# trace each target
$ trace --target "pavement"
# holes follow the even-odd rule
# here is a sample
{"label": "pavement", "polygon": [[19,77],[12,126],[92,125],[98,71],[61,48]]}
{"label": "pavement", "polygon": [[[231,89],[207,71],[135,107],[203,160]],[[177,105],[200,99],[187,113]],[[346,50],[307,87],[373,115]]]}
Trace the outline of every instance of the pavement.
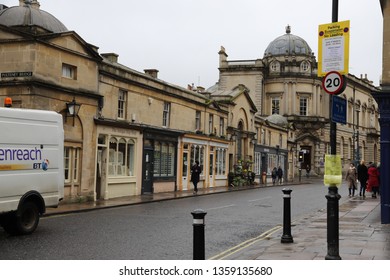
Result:
{"label": "pavement", "polygon": [[[381,224],[380,211],[380,197],[373,199],[369,192],[365,198],[358,196],[339,200],[339,245],[337,253],[337,245],[328,245],[327,236],[327,208],[297,219],[292,218],[290,230],[286,232],[291,236],[284,236],[284,240],[293,241],[288,243],[281,242],[284,233],[283,223],[258,236],[240,244],[209,259],[219,260],[324,260],[327,255],[333,258],[339,257],[343,260],[390,260],[390,224]],[[193,191],[182,191],[180,192],[172,192],[123,197],[105,200],[76,203],[61,203],[58,208],[48,208],[45,216],[91,211],[100,209],[177,199],[182,199],[194,196]],[[232,191],[243,191],[256,188],[272,187],[273,184],[231,188],[223,187],[204,189],[198,191],[198,196],[215,194]],[[304,183],[323,184],[320,178],[305,179],[300,182],[291,182],[283,184],[287,187],[291,185]]]}

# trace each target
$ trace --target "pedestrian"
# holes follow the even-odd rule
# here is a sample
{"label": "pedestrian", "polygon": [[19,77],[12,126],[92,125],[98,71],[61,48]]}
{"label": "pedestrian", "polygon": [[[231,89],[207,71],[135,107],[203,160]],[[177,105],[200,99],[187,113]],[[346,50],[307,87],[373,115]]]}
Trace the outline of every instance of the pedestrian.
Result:
{"label": "pedestrian", "polygon": [[283,171],[281,167],[282,166],[279,166],[277,171],[278,181],[280,185],[282,184],[283,176]]}
{"label": "pedestrian", "polygon": [[360,183],[360,189],[359,196],[361,196],[365,197],[365,193],[367,184],[368,176],[368,169],[366,165],[364,160],[361,160],[360,164],[358,166],[357,171],[358,175],[358,179]]}
{"label": "pedestrian", "polygon": [[379,193],[379,172],[374,162],[368,168],[368,175],[367,190],[372,191],[372,198],[376,198],[378,193]]}
{"label": "pedestrian", "polygon": [[310,172],[311,169],[309,163],[306,167],[306,177],[309,178]]}
{"label": "pedestrian", "polygon": [[356,185],[357,177],[357,172],[354,163],[350,163],[350,166],[347,172],[346,179],[347,183],[348,181],[349,197],[356,195],[355,194],[355,190],[357,189]]}
{"label": "pedestrian", "polygon": [[193,193],[196,194],[197,194],[198,190],[197,185],[200,179],[200,175],[202,171],[200,166],[199,165],[199,161],[196,160],[194,165],[191,168],[191,182],[192,182],[194,186],[194,190]]}
{"label": "pedestrian", "polygon": [[278,171],[279,170],[275,167],[274,167],[271,174],[272,180],[273,185],[275,185]]}

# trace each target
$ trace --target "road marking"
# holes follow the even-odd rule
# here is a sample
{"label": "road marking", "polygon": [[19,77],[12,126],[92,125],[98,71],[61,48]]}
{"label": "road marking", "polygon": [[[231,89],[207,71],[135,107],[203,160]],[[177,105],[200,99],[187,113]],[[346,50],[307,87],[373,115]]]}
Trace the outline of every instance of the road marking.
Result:
{"label": "road marking", "polygon": [[208,211],[211,210],[217,210],[227,208],[234,207],[237,205],[233,204],[231,205],[229,205],[217,207],[207,209]]}
{"label": "road marking", "polygon": [[264,200],[268,199],[267,200],[271,198],[269,195],[268,197],[264,197],[259,199],[251,200],[247,201],[250,202],[254,202]]}
{"label": "road marking", "polygon": [[263,233],[259,236],[248,240],[225,251],[217,255],[210,258],[209,260],[223,260],[223,259],[232,255],[250,246],[257,242],[268,238],[273,234],[283,228],[282,226],[277,226]]}

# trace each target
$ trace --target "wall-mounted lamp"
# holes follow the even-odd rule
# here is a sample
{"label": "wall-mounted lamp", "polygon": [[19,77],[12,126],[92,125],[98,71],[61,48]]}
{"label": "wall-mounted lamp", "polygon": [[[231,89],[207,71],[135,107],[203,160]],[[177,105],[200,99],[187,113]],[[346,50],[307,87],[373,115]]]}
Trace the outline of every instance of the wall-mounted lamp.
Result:
{"label": "wall-mounted lamp", "polygon": [[75,100],[75,98],[71,101],[72,102],[66,103],[67,111],[66,117],[72,117],[73,119],[73,127],[75,124],[75,117],[77,117],[81,106],[81,104],[77,103]]}
{"label": "wall-mounted lamp", "polygon": [[251,142],[254,146],[257,142],[257,136],[255,133],[252,138]]}

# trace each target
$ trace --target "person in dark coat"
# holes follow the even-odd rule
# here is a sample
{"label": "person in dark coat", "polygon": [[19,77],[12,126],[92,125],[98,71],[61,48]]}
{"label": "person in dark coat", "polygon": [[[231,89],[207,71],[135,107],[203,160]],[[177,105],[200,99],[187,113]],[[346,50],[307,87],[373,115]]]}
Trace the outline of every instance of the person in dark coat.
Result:
{"label": "person in dark coat", "polygon": [[281,167],[279,165],[277,172],[278,180],[279,184],[282,184],[283,175],[283,171]]}
{"label": "person in dark coat", "polygon": [[278,169],[275,167],[274,167],[271,173],[272,181],[272,182],[274,186],[277,178]]}
{"label": "person in dark coat", "polygon": [[361,196],[365,197],[365,193],[367,184],[368,176],[368,169],[366,165],[364,160],[361,160],[360,164],[358,166],[357,171],[358,175],[358,179],[360,183],[360,189],[359,196]]}
{"label": "person in dark coat", "polygon": [[308,164],[306,167],[306,177],[309,178],[311,169],[310,165]]}
{"label": "person in dark coat", "polygon": [[197,194],[198,190],[197,185],[200,179],[200,175],[202,171],[200,166],[199,165],[199,161],[195,161],[195,163],[191,168],[191,181],[194,185],[194,194]]}

